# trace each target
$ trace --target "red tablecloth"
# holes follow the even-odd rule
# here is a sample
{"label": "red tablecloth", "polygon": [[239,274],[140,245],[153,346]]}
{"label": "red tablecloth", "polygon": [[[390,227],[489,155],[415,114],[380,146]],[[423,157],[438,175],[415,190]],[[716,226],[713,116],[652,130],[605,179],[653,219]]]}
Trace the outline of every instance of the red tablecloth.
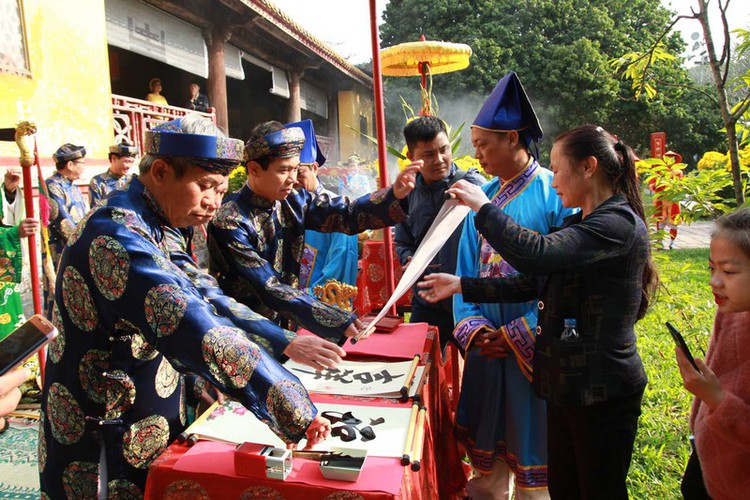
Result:
{"label": "red tablecloth", "polygon": [[[439,342],[435,342],[436,330],[423,323],[399,326],[392,340],[405,335],[420,335],[424,340],[424,349],[434,361],[421,398],[427,409],[424,449],[420,472],[414,472],[408,467],[403,467],[397,459],[369,457],[362,474],[375,474],[380,476],[379,489],[360,489],[359,484],[373,485],[372,481],[343,482],[327,481],[320,474],[317,463],[295,457],[293,477],[285,481],[244,477],[234,474],[233,446],[211,443],[193,451],[185,445],[174,443],[152,464],[147,483],[145,497],[152,499],[223,499],[244,498],[324,500],[367,499],[418,499],[449,498],[462,495],[466,477],[454,438],[448,391],[441,366]],[[410,406],[410,402],[404,403],[384,399],[370,400],[366,404],[399,405]],[[315,400],[340,402],[348,398],[316,395]],[[364,341],[358,344],[361,354],[368,354],[364,348],[368,342]],[[364,398],[355,398],[358,404],[363,404]],[[357,355],[350,350],[348,360]],[[378,347],[373,342],[370,350]]]}
{"label": "red tablecloth", "polygon": [[[360,316],[375,311],[379,311],[385,304],[389,297],[386,289],[385,270],[385,251],[384,242],[368,240],[364,243],[360,265],[361,271],[358,275],[357,280],[358,293],[354,306]],[[402,275],[401,266],[393,245],[394,275],[394,285],[398,283]],[[397,306],[410,307],[412,294],[410,290],[397,302]]]}

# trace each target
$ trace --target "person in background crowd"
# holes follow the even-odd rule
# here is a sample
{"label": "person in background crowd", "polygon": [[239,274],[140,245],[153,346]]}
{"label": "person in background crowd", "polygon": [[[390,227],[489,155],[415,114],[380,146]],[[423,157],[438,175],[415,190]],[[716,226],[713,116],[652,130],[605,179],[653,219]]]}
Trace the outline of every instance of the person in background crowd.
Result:
{"label": "person in background crowd", "polygon": [[[358,255],[357,236],[340,233],[323,233],[312,230],[305,230],[305,243],[300,270],[300,288],[311,294],[314,288],[335,279],[342,284],[356,285]],[[285,128],[300,127],[305,135],[305,142],[300,154],[300,163],[298,167],[295,189],[305,189],[316,197],[324,195],[330,199],[338,196],[334,193],[325,190],[318,179],[318,169],[327,161],[318,146],[312,121],[306,120],[299,122],[287,124]]]}
{"label": "person in background crowd", "polygon": [[506,262],[525,274],[484,279],[439,275],[427,276],[426,281],[449,280],[452,293],[461,293],[465,302],[527,302],[539,295],[537,333],[533,364],[533,385],[536,394],[547,402],[547,423],[549,462],[549,490],[551,498],[628,499],[626,476],[630,464],[647,377],[636,347],[634,324],[644,316],[654,292],[657,277],[650,257],[649,238],[632,149],[600,127],[588,124],[565,132],[557,137],[551,153],[552,185],[566,208],[580,207],[582,211],[567,218],[561,228],[544,235],[516,224],[511,216],[492,204],[482,191],[466,183],[458,183],[449,191],[477,212],[475,222],[479,231]]}
{"label": "person in background crowd", "polygon": [[[397,225],[395,229],[396,250],[404,270],[416,251],[443,204],[445,191],[458,180],[463,179],[478,185],[483,185],[486,181],[476,169],[472,169],[467,172],[459,169],[452,160],[452,151],[445,124],[441,119],[431,116],[420,116],[408,122],[403,131],[407,146],[407,156],[413,165],[421,167],[416,177],[416,187],[407,198],[409,216],[407,220]],[[448,299],[437,304],[432,304],[420,298],[415,287],[411,305],[411,313],[410,322],[426,322],[439,328],[441,347],[445,347],[448,342],[453,339],[453,319],[452,302]],[[463,225],[460,225],[453,234],[448,237],[446,242],[428,267],[426,273],[435,272],[454,273],[457,259],[458,245]]]}
{"label": "person in background crowd", "polygon": [[158,78],[152,78],[149,83],[150,93],[146,95],[146,100],[153,103],[161,105],[168,105],[167,99],[161,94],[162,90],[162,81]]}
{"label": "person in background crowd", "polygon": [[108,158],[110,163],[110,167],[106,172],[96,175],[91,179],[89,189],[90,203],[91,209],[100,203],[107,195],[118,187],[127,184],[130,178],[129,171],[135,160],[138,154],[138,148],[129,144],[122,143],[110,147]]}
{"label": "person in background crowd", "polygon": [[32,218],[23,218],[23,201],[19,187],[21,175],[17,168],[8,168],[5,174],[2,192],[2,203],[0,207],[0,341],[8,335],[25,320],[21,292],[22,273],[23,266],[21,240],[39,231],[39,221]]}
{"label": "person in background crowd", "polygon": [[[656,227],[657,231],[668,228],[670,237],[669,250],[673,249],[678,233],[681,209],[679,202],[675,202],[668,200],[662,198],[659,194],[666,189],[666,185],[659,185],[658,179],[652,179],[649,183],[649,187],[653,194],[654,211],[654,216],[656,220]],[[684,174],[681,169],[675,166],[682,163],[682,156],[672,151],[668,151],[664,155],[663,159],[666,166],[667,170],[663,175],[668,178],[667,183],[672,179],[677,179],[682,178]]]}
{"label": "person in background crowd", "polygon": [[208,98],[206,95],[200,92],[200,86],[196,81],[189,83],[189,95],[185,107],[192,110],[202,112],[207,112],[210,106]]}
{"label": "person in background crowd", "polygon": [[239,191],[228,195],[224,203],[208,226],[209,238],[210,271],[218,280],[222,289],[240,302],[284,325],[294,323],[325,339],[318,353],[312,352],[324,365],[332,359],[338,362],[340,354],[333,343],[357,335],[364,326],[354,314],[325,303],[299,290],[299,279],[306,229],[352,234],[397,223],[406,217],[400,202],[413,188],[415,168],[402,170],[393,186],[351,201],[344,197],[315,196],[306,190],[294,190],[305,135],[300,127],[285,128],[280,122],[271,121],[260,124],[253,129],[245,147],[246,185]]}
{"label": "person in background crowd", "polygon": [[[532,367],[537,331],[537,302],[478,304],[457,295],[454,299],[455,339],[467,354],[456,421],[458,437],[464,443],[476,473],[466,486],[469,497],[506,499],[512,496],[514,483],[516,498],[547,498],[547,443],[545,402],[534,395],[532,387]],[[546,234],[573,211],[564,207],[552,187],[552,173],[540,165],[530,152],[531,145],[542,139],[543,132],[530,102],[516,73],[510,72],[501,79],[479,112],[471,128],[472,143],[481,166],[493,179],[481,188],[492,203],[525,227],[540,234]],[[485,235],[479,233],[474,214],[467,215],[459,246],[456,272],[458,276],[479,277],[515,276],[519,272],[493,248]]]}
{"label": "person in background crowd", "polygon": [[675,348],[678,364],[685,388],[695,396],[690,418],[690,426],[695,436],[695,445],[684,475],[681,487],[684,498],[688,500],[700,499],[732,500],[746,497],[750,485],[746,464],[750,463],[750,338],[750,208],[745,207],[719,218],[711,238],[709,264],[711,276],[709,283],[717,305],[713,331],[705,361],[694,359],[700,372],[694,369],[681,349]]}
{"label": "person in background crowd", "polygon": [[361,173],[360,168],[361,160],[356,154],[349,155],[346,174],[343,178],[344,184],[341,190],[343,195],[352,198],[358,198],[368,193],[372,190],[370,179],[368,176]]}
{"label": "person in background crowd", "polygon": [[213,279],[185,263],[191,258],[185,253],[193,227],[212,218],[227,188],[227,176],[242,160],[242,141],[226,138],[211,121],[193,114],[147,130],[139,177],[133,179],[125,190],[116,190],[107,201],[90,212],[69,240],[61,258],[53,321],[61,334],[49,345],[43,398],[39,452],[42,497],[49,498],[142,498],[149,466],[186,427],[185,404],[195,393],[185,385],[191,372],[240,402],[288,443],[295,443],[305,436],[314,444],[330,435],[330,422],[320,416],[297,378],[286,370],[257,340],[286,336],[282,329],[220,293]]}

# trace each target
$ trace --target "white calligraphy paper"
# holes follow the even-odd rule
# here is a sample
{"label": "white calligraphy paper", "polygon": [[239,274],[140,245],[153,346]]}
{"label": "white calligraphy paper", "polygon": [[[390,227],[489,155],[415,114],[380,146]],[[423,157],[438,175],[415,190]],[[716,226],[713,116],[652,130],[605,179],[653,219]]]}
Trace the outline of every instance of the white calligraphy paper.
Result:
{"label": "white calligraphy paper", "polygon": [[[366,449],[371,456],[401,458],[404,449],[411,408],[391,406],[371,406],[344,404],[314,403],[320,415],[328,417],[332,422],[332,429],[350,427],[344,434],[349,437],[333,436],[312,448],[316,451],[328,451],[332,447],[340,447]],[[203,439],[235,443],[249,442],[283,448],[287,445],[248,410],[239,403],[227,400],[223,405],[214,405],[209,411],[209,417],[199,419],[187,429],[187,433]],[[347,412],[361,422],[357,424],[348,424],[335,418],[343,418]],[[307,440],[302,440],[298,446],[301,450],[305,445]],[[363,432],[373,438],[364,437]],[[370,427],[370,432],[364,429]]]}
{"label": "white calligraphy paper", "polygon": [[373,326],[388,313],[393,305],[419,280],[427,267],[455,230],[465,218],[471,209],[467,206],[459,204],[459,200],[446,200],[438,213],[403,274],[393,293],[376,317],[371,321],[366,330]]}
{"label": "white calligraphy paper", "polygon": [[[284,363],[284,367],[298,377],[308,391],[329,394],[364,396],[391,397],[396,398],[401,396],[400,390],[407,382],[406,378],[413,361],[397,362],[363,362],[343,361],[334,369],[325,368],[316,370],[307,366],[289,360]],[[418,385],[420,374],[415,374],[412,386]]]}

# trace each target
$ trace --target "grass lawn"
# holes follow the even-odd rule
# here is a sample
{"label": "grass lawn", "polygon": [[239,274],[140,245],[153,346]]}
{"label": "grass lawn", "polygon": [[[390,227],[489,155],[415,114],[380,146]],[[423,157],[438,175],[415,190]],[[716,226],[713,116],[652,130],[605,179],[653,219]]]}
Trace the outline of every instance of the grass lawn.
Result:
{"label": "grass lawn", "polygon": [[664,324],[668,320],[681,331],[694,356],[704,357],[710,335],[715,309],[709,286],[708,248],[656,252],[654,256],[662,284],[657,297],[645,318],[636,325],[639,350],[649,378],[649,383],[645,393],[642,413],[629,476],[629,493],[633,499],[657,498],[664,499],[681,498],[679,487],[682,474],[690,452],[688,419],[692,397],[683,387],[674,354],[674,344]]}

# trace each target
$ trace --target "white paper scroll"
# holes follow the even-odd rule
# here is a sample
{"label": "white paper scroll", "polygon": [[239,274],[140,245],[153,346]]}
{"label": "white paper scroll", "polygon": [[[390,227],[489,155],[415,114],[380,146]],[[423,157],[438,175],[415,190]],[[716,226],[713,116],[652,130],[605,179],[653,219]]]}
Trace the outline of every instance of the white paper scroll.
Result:
{"label": "white paper scroll", "polygon": [[[347,412],[362,422],[350,425],[351,429],[346,433],[354,439],[345,442],[340,436],[332,436],[312,449],[318,451],[328,451],[332,447],[340,447],[366,449],[371,456],[401,458],[404,448],[411,409],[407,407],[384,406],[371,406],[344,404],[315,403],[319,413],[328,416],[342,416]],[[228,401],[221,405],[210,408],[211,414],[205,419],[201,418],[187,429],[188,434],[195,434],[204,439],[234,443],[250,442],[284,448],[286,444],[271,431],[269,427],[256,418],[252,413],[237,402]],[[361,430],[369,426],[373,434],[373,438],[363,440]],[[332,421],[332,428],[342,427],[348,425],[341,422],[334,422]],[[305,445],[307,440],[302,440],[298,446],[301,450]]]}
{"label": "white paper scroll", "polygon": [[[298,377],[308,391],[327,394],[396,398],[401,397],[401,388],[407,384],[407,376],[413,361],[395,362],[371,362],[343,361],[334,369],[314,369],[302,364],[289,360],[284,363],[284,367]],[[424,367],[418,367],[410,387],[409,395],[413,395],[417,391]]]}
{"label": "white paper scroll", "polygon": [[445,201],[407,267],[393,293],[382,309],[364,330],[365,331],[374,326],[378,321],[384,317],[395,303],[416,283],[432,260],[470,211],[468,206],[459,204],[458,200],[451,200]]}

